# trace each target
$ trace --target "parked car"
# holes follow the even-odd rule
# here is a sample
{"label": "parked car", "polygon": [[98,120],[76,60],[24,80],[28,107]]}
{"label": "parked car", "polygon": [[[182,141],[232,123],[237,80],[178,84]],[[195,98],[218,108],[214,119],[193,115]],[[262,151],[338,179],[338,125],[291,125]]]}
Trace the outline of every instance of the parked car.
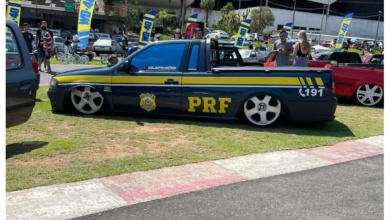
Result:
{"label": "parked car", "polygon": [[128,42],[134,44],[139,42],[139,40],[140,36],[135,34],[129,34],[127,35],[128,39]]}
{"label": "parked car", "polygon": [[229,37],[227,33],[225,31],[221,30],[215,30],[206,35],[206,38],[214,38],[219,39],[223,38],[228,39]]}
{"label": "parked car", "polygon": [[[318,44],[321,46],[326,47],[330,47],[331,46],[330,41],[320,41]],[[333,44],[333,41],[332,42]]]}
{"label": "parked car", "polygon": [[64,52],[64,45],[65,39],[61,37],[57,36],[54,36],[53,38],[53,42],[54,44],[53,49],[54,53],[63,52]]}
{"label": "parked car", "polygon": [[329,64],[324,67],[332,70],[334,77],[336,97],[337,96],[340,98],[348,98],[356,100],[360,104],[366,106],[374,106],[383,103],[384,93],[384,65],[380,64],[335,64],[333,65]]}
{"label": "parked car", "polygon": [[27,121],[31,115],[35,105],[36,93],[39,83],[39,78],[34,71],[32,62],[36,59],[29,52],[25,41],[15,21],[11,20],[6,20],[6,41],[7,47],[5,52],[6,60],[6,126],[7,128],[21,124]]}
{"label": "parked car", "polygon": [[98,39],[93,45],[94,52],[95,52],[98,57],[101,53],[112,54],[118,54],[123,55],[124,52],[121,45],[116,41],[111,39]]}
{"label": "parked car", "polygon": [[369,54],[361,56],[363,63],[369,64],[371,63],[382,64],[384,60],[384,55],[382,54]]}

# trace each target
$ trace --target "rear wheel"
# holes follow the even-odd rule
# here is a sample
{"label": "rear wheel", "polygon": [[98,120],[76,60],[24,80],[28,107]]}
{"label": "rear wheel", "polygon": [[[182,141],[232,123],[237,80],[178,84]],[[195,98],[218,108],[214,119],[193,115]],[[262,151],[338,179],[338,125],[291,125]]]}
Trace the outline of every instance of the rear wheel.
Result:
{"label": "rear wheel", "polygon": [[276,123],[280,116],[282,111],[282,106],[280,101],[276,98],[272,96],[268,95],[257,95],[259,96],[254,96],[246,100],[243,107],[244,113],[248,121],[254,125],[263,127],[272,125],[272,124]]}
{"label": "rear wheel", "polygon": [[383,98],[383,91],[381,87],[377,85],[370,84],[366,84],[361,86],[356,90],[355,96],[356,100],[361,104],[365,106],[373,106],[381,102]]}
{"label": "rear wheel", "polygon": [[71,91],[71,100],[74,107],[78,112],[85,114],[92,114],[96,113],[100,110],[102,109],[104,100],[103,96],[94,88],[89,86],[78,86],[80,87],[73,88]]}

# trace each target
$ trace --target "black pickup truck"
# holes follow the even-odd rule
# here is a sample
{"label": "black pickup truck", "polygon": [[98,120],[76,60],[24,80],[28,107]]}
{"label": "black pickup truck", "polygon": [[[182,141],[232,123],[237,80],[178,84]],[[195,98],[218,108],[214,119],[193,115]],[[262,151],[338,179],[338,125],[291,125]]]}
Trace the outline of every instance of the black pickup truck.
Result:
{"label": "black pickup truck", "polygon": [[150,115],[166,115],[183,116],[193,118],[204,118],[230,120],[236,119],[242,116],[254,125],[262,127],[272,125],[282,118],[297,122],[324,122],[334,120],[337,102],[335,94],[332,70],[323,68],[314,68],[284,67],[266,68],[258,66],[239,66],[231,67],[221,65],[220,48],[217,41],[208,39],[204,40],[192,40],[174,40],[154,42],[138,50],[117,64],[110,67],[86,69],[62,73],[52,77],[48,93],[53,112],[75,111],[84,114],[93,114],[104,110],[113,113],[140,113]]}

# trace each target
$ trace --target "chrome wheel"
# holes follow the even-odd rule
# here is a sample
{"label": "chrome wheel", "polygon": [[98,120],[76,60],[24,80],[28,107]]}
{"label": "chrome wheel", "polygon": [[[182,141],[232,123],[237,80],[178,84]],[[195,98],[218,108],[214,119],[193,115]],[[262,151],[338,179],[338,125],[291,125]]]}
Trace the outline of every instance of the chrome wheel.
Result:
{"label": "chrome wheel", "polygon": [[257,126],[268,126],[276,122],[279,117],[281,113],[282,107],[280,102],[278,99],[268,95],[263,95],[259,96],[255,96],[248,99],[244,104],[244,113],[247,119],[253,124]]}
{"label": "chrome wheel", "polygon": [[87,86],[82,86],[84,87],[77,87],[72,89],[71,94],[71,99],[72,103],[76,110],[77,110],[82,113],[87,114],[92,114],[97,112],[102,108],[103,104],[103,96],[95,89],[91,87]]}
{"label": "chrome wheel", "polygon": [[376,85],[368,84],[366,84],[359,87],[356,92],[356,98],[359,103],[366,106],[373,106],[377,104],[382,100],[383,96],[383,92],[382,88]]}

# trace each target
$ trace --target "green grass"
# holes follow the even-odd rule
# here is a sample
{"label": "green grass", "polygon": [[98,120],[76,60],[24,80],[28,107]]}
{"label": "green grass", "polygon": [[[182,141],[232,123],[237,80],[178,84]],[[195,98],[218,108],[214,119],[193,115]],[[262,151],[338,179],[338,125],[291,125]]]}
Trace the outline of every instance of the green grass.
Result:
{"label": "green grass", "polygon": [[336,115],[336,120],[328,123],[305,124],[301,125],[284,123],[272,128],[260,128],[252,126],[244,122],[233,122],[202,120],[185,118],[148,117],[124,115],[119,116],[105,115],[88,116],[75,114],[53,114],[46,93],[47,87],[41,86],[38,91],[37,102],[31,117],[25,124],[6,129],[6,190],[11,191],[52,184],[79,181],[88,179],[159,168],[257,153],[315,147],[334,144],[344,140],[358,139],[371,136],[384,134],[384,107],[363,107],[346,101],[338,105]]}

